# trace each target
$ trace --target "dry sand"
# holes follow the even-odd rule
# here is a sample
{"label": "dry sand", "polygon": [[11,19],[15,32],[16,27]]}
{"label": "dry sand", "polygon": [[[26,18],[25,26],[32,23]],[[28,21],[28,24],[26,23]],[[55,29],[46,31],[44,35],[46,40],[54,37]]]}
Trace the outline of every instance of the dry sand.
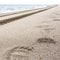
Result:
{"label": "dry sand", "polygon": [[38,13],[34,14],[24,18],[20,19],[19,19],[16,21],[11,22],[7,24],[1,25],[0,26],[0,60],[60,60],[60,5],[57,6],[51,9]]}

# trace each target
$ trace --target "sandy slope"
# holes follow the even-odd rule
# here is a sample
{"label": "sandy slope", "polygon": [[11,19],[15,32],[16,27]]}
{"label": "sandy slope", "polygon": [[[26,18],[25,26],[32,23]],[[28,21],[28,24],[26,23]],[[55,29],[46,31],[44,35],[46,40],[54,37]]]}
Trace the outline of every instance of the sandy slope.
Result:
{"label": "sandy slope", "polygon": [[[59,30],[60,26],[60,7],[58,4],[58,6],[43,12],[37,13],[33,15],[26,17],[10,23],[3,25],[0,26],[0,58],[1,56],[0,60],[6,60],[4,59],[6,58],[2,59],[5,54],[6,56],[6,52],[12,48],[16,46],[21,46],[19,47],[24,46],[26,46],[33,47],[33,51],[31,53],[30,51],[29,60],[60,60],[60,28]],[[47,39],[46,42],[42,41],[41,43],[41,41],[39,42],[37,41],[41,38],[44,38],[45,37],[49,38],[47,37],[52,38],[53,38],[53,41],[55,42],[47,42]],[[22,58],[21,60],[23,60]]]}

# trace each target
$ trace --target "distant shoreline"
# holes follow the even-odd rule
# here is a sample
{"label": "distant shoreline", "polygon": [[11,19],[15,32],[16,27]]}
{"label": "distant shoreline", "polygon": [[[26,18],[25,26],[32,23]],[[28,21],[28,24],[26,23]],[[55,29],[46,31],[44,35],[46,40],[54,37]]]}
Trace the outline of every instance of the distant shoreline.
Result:
{"label": "distant shoreline", "polygon": [[0,14],[5,13],[7,13],[17,11],[21,11],[19,10],[23,11],[21,10],[26,10],[38,8],[42,8],[48,6],[46,5],[31,5],[27,4],[27,5],[22,4],[18,5],[20,4],[16,5],[4,4],[0,4]]}

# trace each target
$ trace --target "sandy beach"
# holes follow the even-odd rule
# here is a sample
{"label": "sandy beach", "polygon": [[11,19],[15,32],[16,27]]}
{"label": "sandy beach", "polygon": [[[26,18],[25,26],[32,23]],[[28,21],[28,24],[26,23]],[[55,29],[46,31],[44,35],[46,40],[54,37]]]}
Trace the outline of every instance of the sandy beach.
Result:
{"label": "sandy beach", "polygon": [[46,8],[46,7],[41,10],[42,9],[39,9],[26,12],[28,11],[25,11],[23,14],[23,12],[19,14],[20,13],[4,16],[2,14],[2,17],[0,17],[0,60],[60,60],[60,5],[55,5],[57,6],[51,6],[50,8],[50,6]]}

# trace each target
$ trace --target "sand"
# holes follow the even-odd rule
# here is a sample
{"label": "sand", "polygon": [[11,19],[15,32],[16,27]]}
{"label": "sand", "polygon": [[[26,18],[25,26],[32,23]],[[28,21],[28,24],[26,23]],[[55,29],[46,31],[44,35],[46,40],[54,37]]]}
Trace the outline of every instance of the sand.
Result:
{"label": "sand", "polygon": [[23,59],[28,60],[60,60],[60,5],[57,5],[57,6],[48,10],[34,14],[31,15],[27,17],[25,17],[21,19],[19,19],[15,21],[2,25],[0,25],[0,60],[25,60]]}

